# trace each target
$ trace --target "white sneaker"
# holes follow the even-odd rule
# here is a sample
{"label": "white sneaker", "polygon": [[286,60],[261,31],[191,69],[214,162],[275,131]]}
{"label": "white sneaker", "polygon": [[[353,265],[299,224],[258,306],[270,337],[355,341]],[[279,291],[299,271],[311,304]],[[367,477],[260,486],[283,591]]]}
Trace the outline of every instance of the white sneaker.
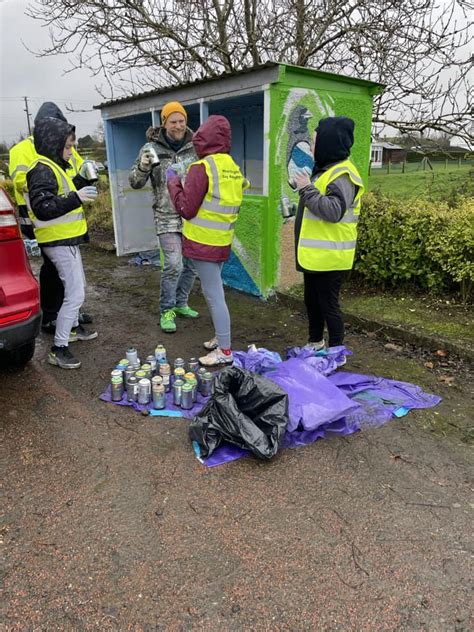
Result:
{"label": "white sneaker", "polygon": [[206,342],[203,343],[204,348],[210,351],[211,351],[218,348],[218,344],[217,335],[210,340]]}
{"label": "white sneaker", "polygon": [[323,350],[325,347],[325,342],[326,341],[322,340],[318,342],[310,342],[306,344],[303,348],[311,351],[317,352]]}
{"label": "white sneaker", "polygon": [[222,352],[220,348],[218,348],[213,350],[205,356],[199,358],[199,362],[204,366],[210,366],[229,365],[233,363],[233,356],[231,352],[228,356]]}

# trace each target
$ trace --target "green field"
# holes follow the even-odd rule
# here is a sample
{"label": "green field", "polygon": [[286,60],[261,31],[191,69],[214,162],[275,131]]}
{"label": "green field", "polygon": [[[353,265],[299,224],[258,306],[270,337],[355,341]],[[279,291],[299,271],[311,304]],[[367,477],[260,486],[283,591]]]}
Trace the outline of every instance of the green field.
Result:
{"label": "green field", "polygon": [[400,166],[392,167],[392,171],[388,174],[386,168],[373,170],[369,178],[369,190],[400,199],[407,199],[415,197],[426,198],[433,200],[451,200],[460,194],[474,196],[474,163],[465,163],[459,167],[451,165],[446,169],[444,163],[433,163],[434,169],[425,171],[416,170],[418,165],[408,162],[406,172],[402,174]]}

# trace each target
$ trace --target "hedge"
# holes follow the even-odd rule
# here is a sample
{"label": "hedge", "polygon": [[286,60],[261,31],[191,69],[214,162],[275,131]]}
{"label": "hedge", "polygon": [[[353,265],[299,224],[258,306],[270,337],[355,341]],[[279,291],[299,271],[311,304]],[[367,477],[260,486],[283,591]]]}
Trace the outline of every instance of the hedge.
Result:
{"label": "hedge", "polygon": [[450,208],[447,204],[416,200],[399,201],[369,192],[363,199],[355,266],[355,271],[371,283],[384,287],[391,287],[409,285],[438,293],[455,290],[465,302],[471,298],[474,277],[474,198],[461,198],[455,207]]}

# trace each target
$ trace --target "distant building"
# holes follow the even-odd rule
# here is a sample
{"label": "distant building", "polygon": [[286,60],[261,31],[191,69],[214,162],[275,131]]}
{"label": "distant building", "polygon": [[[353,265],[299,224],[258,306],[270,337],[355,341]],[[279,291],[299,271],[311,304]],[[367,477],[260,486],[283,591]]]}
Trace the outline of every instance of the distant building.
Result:
{"label": "distant building", "polygon": [[374,141],[371,146],[371,168],[379,168],[389,163],[398,163],[403,162],[406,158],[407,152],[406,148],[394,144],[389,142],[379,141]]}

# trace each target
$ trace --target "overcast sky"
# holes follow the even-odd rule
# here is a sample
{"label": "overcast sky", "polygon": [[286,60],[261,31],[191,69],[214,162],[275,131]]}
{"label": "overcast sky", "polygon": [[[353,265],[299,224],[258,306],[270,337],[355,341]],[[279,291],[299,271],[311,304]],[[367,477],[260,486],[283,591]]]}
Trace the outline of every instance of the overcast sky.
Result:
{"label": "overcast sky", "polygon": [[29,109],[33,119],[43,101],[54,101],[62,110],[69,122],[76,124],[76,131],[79,137],[94,133],[100,120],[100,112],[67,112],[66,105],[76,109],[89,110],[104,100],[95,90],[94,86],[98,83],[97,78],[91,77],[89,71],[77,70],[65,76],[64,70],[70,67],[67,57],[62,55],[51,57],[37,58],[24,47],[22,40],[33,50],[46,47],[49,43],[48,32],[36,21],[24,15],[28,0],[0,0],[0,63],[0,140],[9,144],[18,139],[19,135],[28,133],[27,119],[23,97],[28,96]]}

